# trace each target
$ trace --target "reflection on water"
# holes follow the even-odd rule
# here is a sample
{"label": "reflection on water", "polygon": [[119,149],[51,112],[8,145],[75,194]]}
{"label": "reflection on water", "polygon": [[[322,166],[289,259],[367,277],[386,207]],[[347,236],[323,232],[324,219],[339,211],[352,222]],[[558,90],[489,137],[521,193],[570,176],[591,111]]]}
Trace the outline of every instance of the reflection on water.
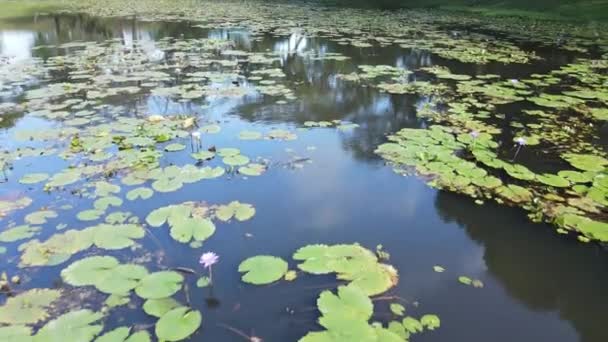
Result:
{"label": "reflection on water", "polygon": [[[405,127],[423,127],[426,123],[415,112],[432,99],[408,95],[391,95],[340,80],[335,75],[353,72],[361,64],[387,64],[411,70],[436,64],[448,66],[454,73],[484,72],[516,75],[528,72],[530,68],[549,68],[569,60],[569,56],[552,56],[541,67],[525,65],[518,69],[505,69],[499,65],[474,66],[443,60],[426,52],[387,47],[380,50],[356,48],[294,32],[284,37],[254,36],[245,30],[203,29],[186,22],[161,23],[139,22],[134,19],[100,19],[77,15],[59,15],[12,23],[12,29],[0,30],[1,54],[16,60],[66,54],[72,48],[58,45],[75,41],[101,41],[111,38],[119,39],[125,49],[141,49],[150,59],[162,61],[167,56],[155,43],[163,37],[203,37],[232,40],[236,49],[271,52],[278,59],[297,100],[283,105],[271,103],[256,93],[236,98],[209,97],[188,103],[159,96],[118,96],[114,101],[123,106],[125,113],[179,113],[196,114],[226,123],[226,137],[252,125],[297,125],[309,120],[349,120],[361,126],[352,132],[337,133],[319,130],[303,136],[292,148],[303,151],[310,147],[313,163],[302,170],[244,183],[237,191],[226,182],[200,189],[185,189],[184,198],[198,198],[203,191],[211,202],[237,199],[254,203],[260,215],[248,230],[254,232],[253,242],[243,240],[241,231],[227,231],[216,246],[229,246],[233,253],[223,255],[217,277],[220,286],[213,295],[193,293],[193,301],[206,306],[210,323],[229,322],[239,327],[256,328],[256,333],[269,341],[294,340],[315,326],[315,317],[307,313],[291,316],[285,314],[285,306],[304,308],[311,306],[318,292],[296,287],[297,293],[269,288],[242,290],[233,271],[240,260],[256,253],[270,253],[287,257],[298,247],[307,243],[334,243],[358,241],[371,248],[382,243],[391,254],[391,262],[400,270],[402,279],[395,294],[420,301],[427,311],[436,311],[442,318],[442,327],[438,332],[420,337],[415,341],[606,341],[603,312],[608,305],[604,292],[608,285],[608,277],[604,271],[608,257],[600,251],[575,245],[553,236],[548,228],[529,223],[522,212],[491,205],[480,207],[456,195],[434,191],[416,179],[397,176],[372,153],[388,134]],[[36,123],[10,113],[2,115],[2,141],[10,141],[9,127]],[[218,341],[239,341],[237,337],[211,323],[202,337]],[[462,287],[455,279],[463,274],[479,277],[486,283],[486,288],[477,290]],[[351,58],[346,63],[313,57],[329,53],[340,53]],[[444,264],[451,273],[441,276],[431,273],[433,264]],[[186,255],[177,253],[175,264],[198,266]],[[285,152],[261,147],[255,152],[279,154],[284,159]],[[251,307],[264,314],[252,320]],[[148,208],[133,208],[140,217]],[[180,201],[168,195],[162,202]],[[227,137],[207,144],[220,144]],[[51,283],[41,276],[41,284]]]}

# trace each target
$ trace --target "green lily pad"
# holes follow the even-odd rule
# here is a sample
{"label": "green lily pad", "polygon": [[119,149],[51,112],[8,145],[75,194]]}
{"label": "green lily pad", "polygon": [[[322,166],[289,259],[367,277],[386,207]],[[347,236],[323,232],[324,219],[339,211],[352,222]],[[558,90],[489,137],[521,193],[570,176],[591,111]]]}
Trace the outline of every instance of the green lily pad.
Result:
{"label": "green lily pad", "polygon": [[230,157],[240,155],[240,150],[235,148],[221,148],[217,150],[217,154],[222,157]]}
{"label": "green lily pad", "polygon": [[165,146],[164,150],[167,152],[175,152],[184,150],[186,147],[185,145],[178,143],[173,143],[166,146]]}
{"label": "green lily pad", "polygon": [[78,310],[69,312],[45,324],[38,332],[35,337],[35,341],[81,341],[86,342],[90,341],[103,330],[103,324],[95,324],[104,316],[100,313],[96,313],[89,310]]}
{"label": "green lily pad", "polygon": [[233,155],[235,156],[224,157],[222,160],[223,163],[227,165],[234,166],[238,166],[247,164],[250,161],[248,157],[241,155]]}
{"label": "green lily pad", "polygon": [[194,153],[191,154],[192,157],[198,160],[209,160],[215,157],[215,153],[210,151],[206,151],[204,150],[202,151],[201,151]]}
{"label": "green lily pad", "polygon": [[579,154],[570,153],[562,155],[565,160],[569,162],[572,166],[580,170],[598,172],[604,170],[608,164],[608,160],[602,157],[594,155],[588,154]]}
{"label": "green lily pad", "polygon": [[52,303],[58,299],[61,295],[61,291],[49,289],[34,289],[19,294],[14,297],[9,297],[3,306],[0,306],[0,323],[11,324],[33,324],[46,319],[50,315],[48,310]]}
{"label": "green lily pad", "polygon": [[215,124],[209,124],[211,125],[207,125],[200,127],[200,131],[203,133],[210,134],[216,134],[220,132],[221,131],[221,127],[219,125]]}
{"label": "green lily pad", "polygon": [[126,198],[131,201],[133,201],[137,199],[140,199],[145,200],[151,198],[155,192],[151,189],[146,187],[140,187],[130,191],[126,194]]}
{"label": "green lily pad", "polygon": [[171,224],[170,234],[172,238],[181,243],[188,243],[193,239],[197,241],[204,241],[215,233],[215,226],[211,220],[207,219],[200,219],[185,217],[179,219],[173,220]]}
{"label": "green lily pad", "polygon": [[196,282],[197,287],[202,288],[209,286],[211,282],[211,280],[209,277],[203,276],[197,280],[197,284]]}
{"label": "green lily pad", "polygon": [[0,340],[6,342],[28,342],[32,341],[31,336],[32,331],[29,327],[22,325],[13,325],[5,327],[0,327]]}
{"label": "green lily pad", "polygon": [[390,309],[392,313],[399,316],[403,316],[403,315],[405,312],[405,307],[402,305],[398,303],[393,303],[391,304],[390,305]]}
{"label": "green lily pad", "polygon": [[567,180],[557,175],[547,174],[543,174],[541,175],[537,175],[536,179],[540,182],[544,184],[556,187],[569,187],[571,183]]}
{"label": "green lily pad", "polygon": [[440,327],[440,320],[438,316],[430,314],[429,314],[422,316],[420,319],[420,323],[429,330],[435,330],[435,329]]}
{"label": "green lily pad", "polygon": [[234,201],[226,205],[219,206],[215,213],[216,217],[222,221],[229,221],[233,217],[240,221],[245,221],[251,219],[255,214],[255,209],[252,205],[245,203],[241,203],[237,201]]}
{"label": "green lily pad", "polygon": [[104,334],[96,339],[95,342],[150,342],[151,340],[150,336],[148,332],[144,330],[136,332],[131,335],[131,327],[119,327]]}
{"label": "green lily pad", "polygon": [[199,311],[184,307],[180,307],[171,310],[163,315],[156,324],[155,332],[159,340],[166,341],[178,341],[183,340],[190,336],[198,329],[202,322],[202,316]]}
{"label": "green lily pad", "polygon": [[172,298],[168,297],[167,298],[155,299],[149,299],[144,302],[143,307],[144,312],[149,315],[157,317],[161,317],[166,313],[177,307],[183,306],[178,302]]}
{"label": "green lily pad", "polygon": [[373,311],[373,304],[369,297],[360,289],[352,285],[347,286],[339,286],[337,296],[330,291],[323,291],[317,301],[317,307],[323,316],[337,316],[346,321],[360,320],[365,321],[369,320],[371,318]]}
{"label": "green lily pad", "polygon": [[49,210],[40,210],[31,213],[25,216],[24,220],[28,223],[34,225],[41,225],[46,223],[48,218],[49,219],[58,217],[58,215],[55,211]]}
{"label": "green lily pad", "polygon": [[28,225],[22,225],[16,227],[10,228],[0,233],[0,242],[12,242],[30,238],[40,232],[41,228],[37,227],[33,227]]}
{"label": "green lily pad", "polygon": [[98,220],[104,213],[104,211],[95,209],[88,209],[90,210],[85,210],[80,212],[77,214],[77,218],[82,221],[91,221]]}
{"label": "green lily pad", "polygon": [[27,174],[22,177],[19,181],[19,183],[24,184],[34,184],[42,182],[48,179],[49,175],[45,173],[30,173],[32,174]]}
{"label": "green lily pad", "polygon": [[107,307],[112,308],[122,306],[128,304],[130,301],[129,297],[125,295],[121,294],[111,294],[104,302],[104,303]]}
{"label": "green lily pad", "polygon": [[99,211],[104,212],[110,207],[119,207],[123,204],[123,200],[121,198],[114,196],[106,196],[108,197],[103,197],[96,200],[93,205],[95,209]]}
{"label": "green lily pad", "polygon": [[133,224],[112,225],[108,224],[101,224],[94,227],[94,234],[93,239],[94,243],[97,247],[110,250],[121,249],[132,246],[135,242],[133,239],[139,239],[144,237],[145,231],[141,226]]}
{"label": "green lily pad", "polygon": [[253,163],[248,164],[248,165],[241,167],[238,169],[239,173],[248,176],[259,176],[266,170],[266,166],[261,164]]}
{"label": "green lily pad", "polygon": [[162,271],[158,272],[152,273],[142,279],[139,285],[135,289],[135,293],[140,297],[146,299],[159,299],[169,297],[171,296],[181,289],[183,280],[183,276],[177,272],[169,271]]}
{"label": "green lily pad", "polygon": [[257,285],[268,284],[276,281],[282,278],[288,270],[288,264],[283,259],[272,256],[262,255],[260,256],[250,257],[242,262],[239,266],[238,271],[242,273],[245,273],[242,278],[244,282]]}
{"label": "green lily pad", "polygon": [[408,332],[412,334],[421,332],[424,330],[423,326],[420,321],[410,316],[408,316],[403,319],[402,323],[404,327]]}

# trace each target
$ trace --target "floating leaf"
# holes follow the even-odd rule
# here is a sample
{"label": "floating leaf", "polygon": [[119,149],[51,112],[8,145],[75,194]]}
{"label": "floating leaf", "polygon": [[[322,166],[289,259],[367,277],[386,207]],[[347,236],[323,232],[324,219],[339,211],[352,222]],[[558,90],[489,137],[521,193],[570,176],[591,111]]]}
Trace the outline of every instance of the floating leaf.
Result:
{"label": "floating leaf", "polygon": [[403,315],[405,312],[405,307],[402,305],[398,303],[391,303],[390,305],[390,309],[392,313],[399,316],[403,316]]}
{"label": "floating leaf", "polygon": [[185,145],[178,143],[173,143],[166,146],[165,146],[164,150],[168,152],[175,152],[184,150],[186,147]]}
{"label": "floating leaf", "polygon": [[191,154],[192,157],[198,160],[209,160],[215,157],[215,153],[210,151],[203,151],[205,150],[194,153]]}
{"label": "floating leaf", "polygon": [[471,285],[472,281],[472,279],[468,277],[464,276],[460,276],[458,279],[459,282],[466,285]]}
{"label": "floating leaf", "polygon": [[420,323],[424,326],[429,330],[433,330],[440,327],[440,320],[438,316],[430,314],[429,314],[422,316],[420,319]]}
{"label": "floating leaf", "polygon": [[200,326],[202,321],[202,317],[199,311],[184,307],[180,307],[171,310],[163,315],[156,324],[155,331],[159,340],[170,341],[179,341],[185,339],[194,333]]}
{"label": "floating leaf", "polygon": [[251,257],[243,261],[239,266],[238,271],[242,273],[245,273],[242,278],[244,282],[257,285],[268,284],[276,281],[282,278],[288,270],[288,264],[283,259],[272,256],[261,255],[259,256]]}
{"label": "floating leaf", "polygon": [[248,164],[248,165],[241,167],[238,169],[239,173],[248,176],[259,176],[266,170],[266,166],[262,164],[252,163]]}
{"label": "floating leaf", "polygon": [[52,303],[60,297],[62,291],[47,289],[33,289],[19,294],[14,297],[9,297],[3,306],[0,306],[0,323],[11,324],[33,324],[46,319],[49,315],[48,310]]}
{"label": "floating leaf", "polygon": [[172,298],[168,297],[167,298],[155,299],[149,299],[144,302],[143,306],[143,310],[149,315],[157,317],[161,317],[166,313],[173,309],[181,306],[181,304]]}
{"label": "floating leaf", "polygon": [[139,239],[144,237],[145,233],[144,229],[140,225],[130,224],[115,225],[105,224],[101,224],[94,227],[94,235],[93,240],[95,245],[98,247],[112,250],[117,249],[121,249],[132,246],[135,242],[132,239]]}
{"label": "floating leaf", "polygon": [[0,233],[0,242],[12,242],[30,238],[40,232],[41,228],[37,227],[33,227],[28,225],[22,225],[16,227],[10,228]]}
{"label": "floating leaf", "polygon": [[420,321],[410,316],[408,316],[403,319],[402,323],[405,329],[410,333],[418,333],[423,331],[423,326]]}
{"label": "floating leaf", "polygon": [[131,201],[138,199],[146,200],[152,197],[154,193],[152,189],[145,187],[140,187],[130,191],[126,194],[126,198]]}
{"label": "floating leaf", "polygon": [[91,221],[98,220],[104,213],[104,211],[95,209],[89,209],[91,210],[86,210],[82,211],[77,214],[77,218],[82,221]]}
{"label": "floating leaf", "polygon": [[197,284],[196,282],[197,287],[202,288],[209,286],[211,282],[211,280],[209,277],[203,276],[197,280]]}
{"label": "floating leaf", "polygon": [[27,327],[23,325],[12,325],[5,327],[0,327],[0,340],[4,342],[27,342],[31,341],[31,328]]}
{"label": "floating leaf", "polygon": [[232,156],[224,157],[222,160],[223,163],[232,166],[238,166],[247,164],[250,161],[248,157],[241,155],[236,155]]}
{"label": "floating leaf", "polygon": [[89,310],[78,310],[69,312],[49,322],[39,330],[35,337],[35,341],[84,341],[82,342],[90,341],[103,330],[103,324],[94,324],[104,316],[99,313],[95,313]]}
{"label": "floating leaf", "polygon": [[139,285],[135,289],[136,294],[140,297],[146,299],[159,299],[169,297],[171,296],[181,289],[183,280],[183,276],[177,272],[169,271],[162,271],[158,272],[152,273],[142,279]]}
{"label": "floating leaf", "polygon": [[129,303],[130,301],[129,297],[121,294],[111,294],[104,302],[104,304],[110,308],[112,308],[125,305]]}
{"label": "floating leaf", "polygon": [[29,214],[25,216],[24,220],[28,223],[34,225],[41,225],[47,222],[47,219],[55,218],[59,216],[58,215],[55,211],[49,210],[39,210],[41,211],[36,211]]}
{"label": "floating leaf", "polygon": [[48,179],[49,175],[45,173],[30,173],[32,174],[27,174],[22,177],[19,181],[19,183],[24,184],[34,184],[42,182]]}

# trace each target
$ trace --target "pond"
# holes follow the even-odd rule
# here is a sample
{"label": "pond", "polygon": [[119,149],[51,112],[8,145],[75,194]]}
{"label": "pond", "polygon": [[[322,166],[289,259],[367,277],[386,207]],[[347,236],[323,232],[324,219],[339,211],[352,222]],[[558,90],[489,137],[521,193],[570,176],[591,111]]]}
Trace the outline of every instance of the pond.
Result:
{"label": "pond", "polygon": [[541,24],[508,18],[497,20],[431,11],[380,11],[308,6],[189,2],[176,9],[169,2],[139,2],[129,7],[113,1],[100,7],[93,2],[52,13],[40,13],[0,20],[0,272],[0,336],[2,341],[406,341],[607,341],[605,325],[608,252],[607,194],[608,40],[602,27],[564,23]]}

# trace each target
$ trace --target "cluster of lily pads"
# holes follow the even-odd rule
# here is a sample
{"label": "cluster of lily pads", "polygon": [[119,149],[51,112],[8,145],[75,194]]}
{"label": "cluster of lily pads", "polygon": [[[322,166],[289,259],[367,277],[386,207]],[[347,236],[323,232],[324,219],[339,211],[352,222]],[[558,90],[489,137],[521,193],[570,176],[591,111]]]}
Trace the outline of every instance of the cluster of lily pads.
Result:
{"label": "cluster of lily pads", "polygon": [[[439,316],[427,314],[417,319],[411,316],[388,322],[385,327],[381,322],[369,322],[374,311],[374,305],[371,296],[382,294],[395,286],[398,280],[397,271],[391,266],[380,262],[375,254],[357,244],[349,245],[309,245],[301,248],[294,253],[293,259],[301,262],[296,266],[299,270],[313,275],[336,274],[337,278],[348,283],[337,288],[337,295],[330,290],[322,291],[316,303],[321,315],[317,323],[326,330],[310,332],[299,340],[303,342],[360,340],[369,341],[408,341],[411,335],[428,330],[434,330],[440,326]],[[243,273],[242,281],[256,285],[269,284],[282,279],[293,281],[296,276],[295,271],[289,271],[287,262],[280,258],[267,255],[259,255],[244,260],[239,266],[239,271]],[[396,317],[404,316],[405,307],[398,302],[390,304],[390,310]]]}

